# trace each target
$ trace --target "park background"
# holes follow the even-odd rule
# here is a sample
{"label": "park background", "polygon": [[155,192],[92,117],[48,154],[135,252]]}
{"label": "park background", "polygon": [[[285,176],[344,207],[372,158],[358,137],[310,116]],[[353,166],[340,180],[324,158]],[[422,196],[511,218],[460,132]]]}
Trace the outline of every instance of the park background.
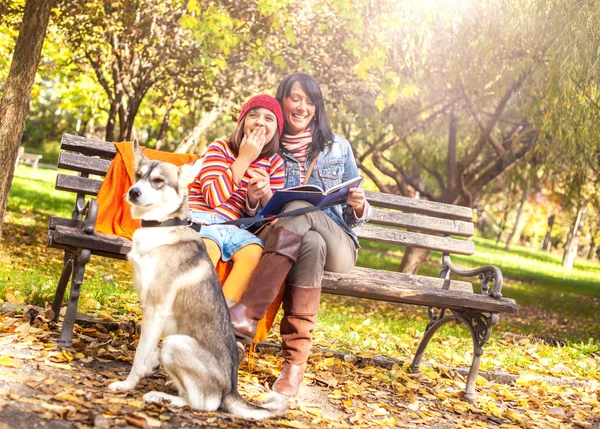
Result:
{"label": "park background", "polygon": [[[333,130],[349,139],[368,189],[473,207],[476,218],[476,256],[454,259],[463,268],[497,264],[507,278],[502,293],[520,304],[517,315],[502,316],[484,356],[482,371],[500,369],[514,376],[507,384],[491,377],[480,380],[480,398],[475,405],[461,405],[458,396],[461,375],[446,369],[468,364],[470,351],[461,328],[445,328],[432,351],[425,380],[403,382],[404,366],[376,370],[381,384],[395,394],[379,396],[369,391],[369,380],[361,389],[343,382],[353,364],[330,354],[339,350],[366,359],[378,354],[407,363],[426,324],[426,309],[329,297],[323,299],[317,336],[314,369],[329,392],[326,402],[354,417],[352,424],[417,425],[444,419],[455,425],[588,426],[598,425],[600,270],[598,255],[600,212],[598,208],[600,14],[597,1],[541,0],[489,1],[359,1],[347,0],[273,1],[68,1],[27,3],[36,17],[47,8],[47,29],[33,25],[26,35],[44,40],[20,143],[26,152],[44,156],[37,171],[20,164],[12,174],[18,146],[2,139],[2,183],[11,197],[3,196],[0,296],[8,305],[43,305],[52,298],[61,263],[60,252],[45,248],[45,231],[49,215],[69,216],[73,197],[54,191],[55,166],[63,132],[109,141],[137,139],[146,146],[168,151],[201,153],[213,139],[230,134],[241,104],[254,93],[273,92],[283,77],[298,70],[312,74],[322,86]],[[130,273],[122,262],[93,258],[82,289],[81,312],[121,321],[140,316],[130,287]],[[418,251],[402,252],[385,245],[364,242],[359,265],[438,275],[441,255]],[[4,94],[21,25],[28,25],[25,1],[1,0],[0,5],[0,95]],[[2,328],[5,345],[33,335],[8,315]],[[300,409],[294,424],[316,425],[327,416]],[[260,353],[253,376],[277,367],[275,356]],[[105,348],[102,353],[84,351],[83,356],[125,362],[132,351],[119,355]],[[69,420],[74,414],[43,409]],[[0,121],[0,132],[19,125]],[[19,361],[8,353],[5,368]]]}

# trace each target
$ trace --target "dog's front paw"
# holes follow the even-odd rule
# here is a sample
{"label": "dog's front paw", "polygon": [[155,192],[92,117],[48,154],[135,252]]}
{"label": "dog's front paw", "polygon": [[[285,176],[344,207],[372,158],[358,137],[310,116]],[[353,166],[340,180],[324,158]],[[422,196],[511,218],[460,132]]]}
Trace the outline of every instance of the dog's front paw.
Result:
{"label": "dog's front paw", "polygon": [[123,381],[115,382],[112,383],[108,386],[110,390],[115,391],[128,391],[134,389],[137,383],[127,380]]}

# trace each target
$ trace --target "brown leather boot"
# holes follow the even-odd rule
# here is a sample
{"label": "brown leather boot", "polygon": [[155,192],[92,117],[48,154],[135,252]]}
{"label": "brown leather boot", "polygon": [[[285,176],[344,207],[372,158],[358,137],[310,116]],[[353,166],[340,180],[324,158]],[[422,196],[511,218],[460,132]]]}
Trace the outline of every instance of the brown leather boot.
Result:
{"label": "brown leather boot", "polygon": [[312,344],[312,333],[316,325],[316,315],[319,308],[321,287],[304,287],[287,284],[283,302],[284,316],[280,325],[280,331],[282,338],[282,352],[284,359],[281,373],[271,389],[289,397],[296,396],[303,380],[307,361]]}
{"label": "brown leather boot", "polygon": [[296,260],[302,241],[303,236],[285,227],[273,229],[267,238],[261,259],[252,275],[249,286],[242,296],[239,303],[229,309],[232,323],[236,336],[243,342],[251,344],[254,338],[258,321],[265,315],[267,309],[277,296],[282,285]]}

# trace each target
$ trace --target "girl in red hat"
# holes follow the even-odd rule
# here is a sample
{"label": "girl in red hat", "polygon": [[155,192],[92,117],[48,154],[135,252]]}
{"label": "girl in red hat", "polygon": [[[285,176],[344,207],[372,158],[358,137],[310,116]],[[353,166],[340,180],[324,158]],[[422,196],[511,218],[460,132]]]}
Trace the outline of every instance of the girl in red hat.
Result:
{"label": "girl in red hat", "polygon": [[[217,140],[210,144],[205,155],[201,171],[189,191],[189,203],[194,221],[202,223],[222,222],[256,214],[256,209],[267,202],[275,191],[283,188],[285,180],[284,162],[277,153],[279,149],[279,140],[283,131],[283,116],[281,108],[276,99],[266,94],[262,94],[253,97],[245,103],[238,118],[236,129],[228,138]],[[223,292],[229,305],[239,302],[241,296],[248,286],[250,276],[261,257],[263,242],[247,230],[231,225],[202,226],[200,232],[212,261],[216,265],[219,260],[233,261],[233,268],[223,286]]]}

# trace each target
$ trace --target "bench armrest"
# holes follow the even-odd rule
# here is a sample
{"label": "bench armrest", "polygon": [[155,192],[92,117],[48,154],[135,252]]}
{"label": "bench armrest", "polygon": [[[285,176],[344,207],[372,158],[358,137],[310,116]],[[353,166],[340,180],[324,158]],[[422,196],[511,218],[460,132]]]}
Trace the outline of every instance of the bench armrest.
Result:
{"label": "bench armrest", "polygon": [[81,213],[85,218],[83,230],[86,234],[93,234],[95,230],[96,220],[97,222],[98,208],[98,201],[94,198],[90,198],[87,202],[83,209]]}
{"label": "bench armrest", "polygon": [[94,198],[90,198],[85,202],[83,195],[78,195],[72,217],[73,219],[82,220],[85,216],[85,220],[83,222],[83,231],[87,234],[93,234],[95,230],[98,212],[98,201]]}
{"label": "bench armrest", "polygon": [[[503,278],[502,273],[498,267],[490,265],[471,270],[460,270],[451,263],[449,255],[444,255],[442,263],[442,273],[448,270],[462,277],[471,277],[478,276],[481,281],[481,294],[493,296],[492,297],[498,299],[503,298],[501,293]],[[493,281],[493,285],[491,293],[489,291],[489,283]]]}

